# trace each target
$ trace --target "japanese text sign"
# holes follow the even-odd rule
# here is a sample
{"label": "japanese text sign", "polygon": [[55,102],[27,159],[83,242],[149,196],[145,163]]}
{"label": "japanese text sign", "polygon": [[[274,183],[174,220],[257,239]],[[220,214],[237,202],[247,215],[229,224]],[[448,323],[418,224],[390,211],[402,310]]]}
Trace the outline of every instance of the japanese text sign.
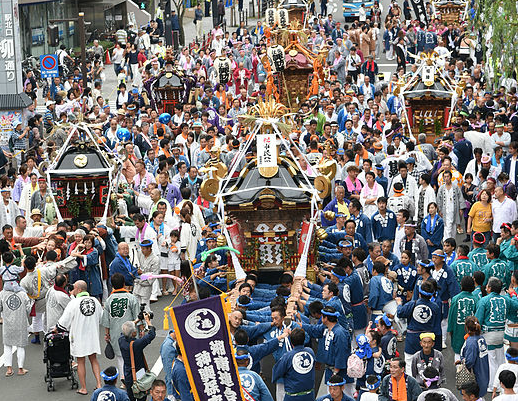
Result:
{"label": "japanese text sign", "polygon": [[277,166],[277,157],[276,136],[272,134],[261,134],[257,136],[257,147],[258,163],[258,167],[273,167]]}
{"label": "japanese text sign", "polygon": [[5,94],[17,94],[22,92],[21,63],[21,54],[19,28],[18,3],[14,0],[0,0],[0,93]]}
{"label": "japanese text sign", "polygon": [[212,297],[202,300],[178,306],[172,309],[171,316],[194,398],[197,401],[240,401],[244,399],[241,387],[230,336],[227,313],[231,309],[225,300],[225,294],[218,297]]}

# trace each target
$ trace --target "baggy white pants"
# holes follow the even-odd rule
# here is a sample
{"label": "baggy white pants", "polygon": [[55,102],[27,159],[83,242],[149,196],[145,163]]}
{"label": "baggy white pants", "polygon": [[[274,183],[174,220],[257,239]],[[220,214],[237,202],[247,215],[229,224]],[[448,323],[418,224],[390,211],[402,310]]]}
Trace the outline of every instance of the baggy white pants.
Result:
{"label": "baggy white pants", "polygon": [[22,369],[24,365],[25,355],[25,351],[24,347],[17,347],[6,345],[4,345],[4,356],[3,354],[4,361],[4,365],[7,367],[12,367],[13,365],[12,366],[13,353],[16,352],[17,354],[17,358],[18,368]]}

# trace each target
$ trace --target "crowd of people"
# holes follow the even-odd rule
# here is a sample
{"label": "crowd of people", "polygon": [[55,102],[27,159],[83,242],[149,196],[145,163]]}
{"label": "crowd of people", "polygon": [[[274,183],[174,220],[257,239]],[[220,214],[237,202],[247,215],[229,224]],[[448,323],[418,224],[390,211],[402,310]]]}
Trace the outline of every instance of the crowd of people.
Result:
{"label": "crowd of people", "polygon": [[[146,394],[134,394],[135,372],[147,367],[144,350],[156,337],[150,305],[161,297],[177,297],[188,303],[233,289],[238,294],[237,305],[228,318],[238,369],[247,400],[274,401],[263,377],[270,377],[276,400],[325,401],[401,401],[476,400],[492,397],[501,401],[518,399],[518,225],[517,206],[518,116],[516,79],[498,81],[493,92],[483,67],[479,36],[462,23],[445,25],[428,2],[428,27],[412,17],[408,0],[400,6],[393,0],[385,14],[379,2],[349,25],[327,16],[327,2],[321,2],[322,14],[309,19],[307,47],[314,52],[327,51],[326,78],[317,95],[301,101],[290,136],[299,167],[310,177],[315,177],[322,162],[332,162],[336,168],[330,197],[323,200],[320,223],[327,235],[319,243],[315,282],[304,279],[299,289],[291,271],[283,273],[277,286],[262,282],[260,272],[249,272],[243,283],[226,282],[230,256],[218,249],[200,263],[202,252],[216,248],[221,226],[213,205],[199,190],[208,173],[203,168],[210,161],[222,162],[231,171],[240,158],[250,128],[243,119],[250,107],[267,98],[267,70],[262,62],[272,33],[259,21],[250,30],[242,24],[236,31],[212,30],[209,46],[187,46],[172,57],[163,44],[163,21],[157,17],[145,30],[119,30],[111,57],[118,82],[115,111],[111,109],[103,85],[103,49],[94,44],[96,56],[84,80],[78,67],[68,76],[52,80],[43,115],[36,113],[36,83],[29,73],[25,87],[34,102],[13,125],[13,133],[2,141],[4,164],[0,179],[1,277],[0,307],[6,376],[25,375],[25,348],[58,333],[70,333],[70,350],[79,379],[78,394],[87,394],[86,359],[90,362],[96,385],[92,400],[145,400]],[[105,225],[92,219],[55,220],[48,199],[53,193],[39,167],[66,141],[70,125],[82,118],[96,126],[92,129],[106,151],[118,154],[123,161],[118,207]],[[409,137],[405,132],[395,90],[398,79],[407,79],[415,70],[416,54],[433,49],[441,56],[441,75],[467,82],[452,112],[456,116],[450,127],[430,144],[425,133]],[[165,379],[155,381],[150,391],[152,401],[193,400],[185,366],[174,332],[169,332],[160,349]],[[195,82],[192,97],[175,105],[173,115],[157,113],[145,84],[164,71],[181,71]],[[446,388],[446,369],[457,369],[469,376],[456,394]],[[390,79],[379,73],[377,62],[383,52],[389,60],[397,59],[397,70]],[[112,349],[115,365],[102,370],[97,357],[101,352],[103,329],[105,342]],[[229,57],[231,68],[229,81],[221,84],[214,64],[218,57]],[[176,277],[145,280],[140,275],[163,273]],[[196,32],[201,37],[201,9],[198,5]],[[295,304],[296,314],[286,320],[288,303]],[[261,361],[272,359],[274,363],[271,374]],[[442,351],[450,346],[455,358],[446,358]],[[173,11],[172,28],[178,31],[177,16]],[[16,349],[18,371],[13,370],[13,354]],[[59,57],[70,57],[62,48]],[[246,161],[254,156],[250,147]]]}

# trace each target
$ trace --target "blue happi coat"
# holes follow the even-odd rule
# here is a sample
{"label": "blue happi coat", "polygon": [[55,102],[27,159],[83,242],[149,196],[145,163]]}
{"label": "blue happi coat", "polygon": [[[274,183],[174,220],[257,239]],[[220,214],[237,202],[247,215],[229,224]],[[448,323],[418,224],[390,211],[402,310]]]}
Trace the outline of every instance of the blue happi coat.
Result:
{"label": "blue happi coat", "polygon": [[338,374],[342,377],[349,383],[354,381],[347,376],[347,360],[351,353],[351,338],[348,332],[342,328],[339,324],[335,324],[330,331],[324,324],[313,325],[303,324],[302,327],[310,337],[319,339],[316,360],[326,365],[325,376],[326,382],[331,377],[332,373],[331,367],[339,369]]}
{"label": "blue happi coat", "polygon": [[372,225],[372,234],[375,241],[381,242],[387,239],[393,240],[397,226],[396,215],[393,211],[387,210],[384,218],[379,212],[379,211],[374,214],[371,219]]}
{"label": "blue happi coat", "polygon": [[244,367],[238,367],[238,371],[240,378],[241,384],[244,390],[256,401],[273,401],[271,394],[263,380],[259,374],[253,371],[248,370]]}
{"label": "blue happi coat", "polygon": [[296,346],[290,351],[283,355],[279,361],[274,365],[272,375],[272,382],[276,382],[280,379],[283,379],[285,392],[286,394],[284,400],[301,401],[313,401],[315,397],[313,389],[315,377],[315,371],[314,367],[315,361],[315,356],[312,348],[301,346]]}
{"label": "blue happi coat", "polygon": [[467,368],[472,370],[477,380],[480,390],[479,397],[483,398],[487,392],[490,377],[489,368],[488,347],[483,336],[479,335],[469,336],[466,340],[460,354],[462,360],[464,360]]}
{"label": "blue happi coat", "polygon": [[420,297],[417,301],[413,300],[408,302],[404,305],[399,305],[397,309],[397,316],[400,318],[407,318],[408,325],[405,343],[405,352],[412,355],[421,349],[419,335],[426,332],[431,332],[441,336],[440,326],[441,316],[439,306],[434,302]]}
{"label": "blue happi coat", "polygon": [[343,284],[342,295],[345,301],[350,305],[351,309],[350,313],[352,313],[353,325],[354,330],[364,329],[367,325],[367,309],[363,301],[364,299],[363,285],[360,277],[357,271],[355,270],[343,280]]}

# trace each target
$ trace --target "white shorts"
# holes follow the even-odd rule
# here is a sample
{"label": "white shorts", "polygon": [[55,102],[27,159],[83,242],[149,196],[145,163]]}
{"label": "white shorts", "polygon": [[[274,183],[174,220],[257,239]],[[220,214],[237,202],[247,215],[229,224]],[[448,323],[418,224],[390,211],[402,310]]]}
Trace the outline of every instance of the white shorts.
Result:
{"label": "white shorts", "polygon": [[173,264],[168,264],[167,269],[168,267],[168,271],[180,271],[180,263],[175,263]]}

